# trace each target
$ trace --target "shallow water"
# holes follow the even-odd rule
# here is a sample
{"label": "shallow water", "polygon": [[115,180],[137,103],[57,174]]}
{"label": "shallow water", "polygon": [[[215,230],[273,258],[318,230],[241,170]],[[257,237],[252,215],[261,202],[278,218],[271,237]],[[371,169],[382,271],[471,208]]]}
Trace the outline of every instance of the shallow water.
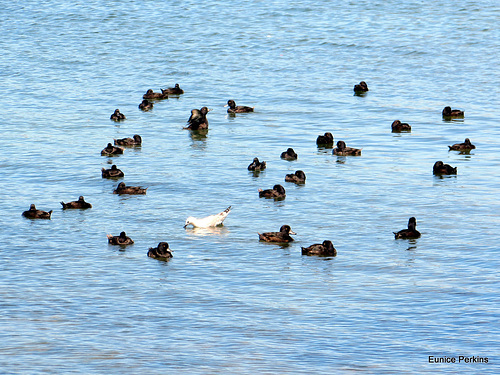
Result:
{"label": "shallow water", "polygon": [[[423,373],[498,373],[498,275],[499,179],[498,76],[498,5],[490,1],[429,3],[415,2],[253,2],[199,4],[195,2],[27,2],[4,4],[1,13],[0,74],[3,84],[0,116],[3,138],[0,166],[2,215],[0,261],[0,368],[2,373],[238,374]],[[120,196],[111,194],[119,181],[102,179],[100,170],[114,163],[125,172],[125,184],[149,187],[146,196]],[[361,157],[337,157],[315,145],[316,136],[328,131],[351,147],[363,148]],[[204,216],[222,211],[229,205],[234,206],[223,227],[212,230],[182,229],[186,216]],[[137,107],[147,89],[169,88],[178,82],[186,94],[156,103],[152,112],[141,112]],[[209,132],[204,137],[183,130],[192,108],[211,107]],[[99,156],[108,141],[140,134],[144,144],[113,158]],[[289,247],[258,242],[257,232],[276,230],[288,223],[297,234]],[[300,247],[331,239],[339,253],[336,258],[302,257]],[[428,364],[428,356],[488,356],[489,364]],[[405,227],[410,216],[415,216],[422,238],[413,241],[395,240],[392,232]],[[147,249],[167,240],[175,254],[168,263],[146,257]],[[287,198],[280,202],[258,198],[258,188],[270,188],[278,182],[286,188]],[[33,202],[39,209],[54,210],[51,221],[26,220],[20,215]],[[123,229],[136,243],[123,250],[107,244],[106,233],[117,234]],[[224,107],[228,99],[255,107],[255,113],[228,116]],[[437,159],[458,167],[457,176],[433,177],[432,166]],[[94,206],[88,210],[62,210],[59,202],[76,200],[80,194]],[[477,148],[467,155],[447,151],[448,146],[469,137]],[[445,105],[465,110],[465,119],[444,122],[440,112]],[[299,169],[308,175],[305,186],[284,183],[284,176]],[[390,124],[396,119],[412,124],[412,133],[391,134]],[[257,176],[245,169],[256,155],[269,166]],[[364,79],[371,90],[364,96],[353,96],[352,86]],[[278,156],[291,146],[300,157],[289,163]],[[122,124],[108,120],[116,107],[128,117]]]}

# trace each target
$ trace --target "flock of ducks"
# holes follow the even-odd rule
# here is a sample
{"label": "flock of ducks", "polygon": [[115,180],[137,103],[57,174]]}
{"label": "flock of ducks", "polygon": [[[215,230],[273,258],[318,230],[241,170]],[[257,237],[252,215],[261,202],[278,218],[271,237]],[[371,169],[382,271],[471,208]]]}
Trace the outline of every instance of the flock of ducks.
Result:
{"label": "flock of ducks", "polygon": [[[332,148],[332,154],[340,156],[361,156],[361,149],[348,147],[344,141],[339,140],[333,149],[334,139],[332,133],[327,132],[317,137],[316,143],[318,147]],[[185,222],[184,228],[191,226],[197,228],[207,228],[221,226],[231,210],[231,205],[222,212],[202,218],[188,217]],[[138,107],[143,111],[148,111],[153,108],[153,104],[150,100],[160,101],[172,96],[178,96],[185,92],[176,84],[173,88],[163,89],[158,93],[150,89],[143,95],[143,100]],[[110,157],[124,153],[124,147],[142,146],[142,139],[140,135],[136,134],[132,138],[114,139],[114,145],[110,143],[101,151],[101,155]],[[206,107],[199,109],[193,109],[184,129],[195,131],[200,131],[208,129],[207,113],[211,110]],[[259,240],[267,242],[282,243],[288,243],[295,240],[290,236],[295,234],[289,225],[282,225],[278,232],[272,232],[258,233]],[[337,256],[337,251],[330,240],[326,240],[321,243],[301,248],[303,255],[311,255],[333,257]],[[416,217],[410,217],[408,223],[407,228],[394,233],[396,239],[417,239],[422,235],[416,229]],[[167,242],[160,242],[156,248],[149,248],[147,255],[155,259],[166,260],[172,258],[172,253]],[[282,185],[277,184],[271,189],[259,189],[259,197],[277,200],[285,199],[286,191]],[[23,216],[29,219],[51,219],[52,210],[47,212],[36,208],[35,204],[31,204],[29,210],[22,212]],[[139,186],[128,186],[121,181],[113,192],[115,194],[146,194],[147,189]],[[433,175],[456,175],[458,169],[440,161],[436,161],[433,167]],[[110,245],[126,246],[135,243],[124,231],[117,236],[107,234],[108,241]],[[88,209],[92,207],[81,195],[78,200],[70,202],[61,202],[62,209]],[[253,112],[255,107],[243,106],[237,106],[234,100],[227,100],[227,112],[231,114]],[[458,151],[462,153],[467,153],[476,148],[467,137],[464,142],[448,146],[450,151]],[[115,179],[124,177],[124,173],[113,164],[109,169],[102,168],[101,173],[103,178]],[[301,169],[294,173],[285,175],[285,181],[303,185],[306,180],[306,175]],[[464,112],[447,106],[442,110],[442,115],[445,120],[464,117]],[[248,167],[248,171],[259,172],[266,169],[266,162],[255,157]],[[411,126],[396,119],[391,126],[393,132],[411,132]],[[353,87],[355,95],[362,95],[369,90],[366,82],[362,81]],[[291,147],[281,154],[281,158],[287,160],[295,160],[299,157]],[[127,118],[117,108],[109,118],[114,121],[119,122]]]}

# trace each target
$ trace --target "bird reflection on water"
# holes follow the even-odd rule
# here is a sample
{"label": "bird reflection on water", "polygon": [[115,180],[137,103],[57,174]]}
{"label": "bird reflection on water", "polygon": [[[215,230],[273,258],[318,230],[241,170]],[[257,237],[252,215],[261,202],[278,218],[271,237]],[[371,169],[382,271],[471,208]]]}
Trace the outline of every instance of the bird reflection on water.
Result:
{"label": "bird reflection on water", "polygon": [[231,232],[224,226],[218,226],[216,227],[201,228],[197,227],[191,228],[186,228],[186,232],[188,235],[197,236],[226,236]]}

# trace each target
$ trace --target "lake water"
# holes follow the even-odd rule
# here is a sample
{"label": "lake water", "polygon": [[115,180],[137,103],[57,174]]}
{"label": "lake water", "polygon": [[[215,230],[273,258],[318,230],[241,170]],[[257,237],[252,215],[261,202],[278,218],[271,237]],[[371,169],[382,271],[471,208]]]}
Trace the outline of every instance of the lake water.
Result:
{"label": "lake water", "polygon": [[[427,374],[443,373],[498,374],[499,366],[499,159],[500,136],[498,91],[499,7],[495,1],[356,1],[337,3],[329,1],[208,2],[184,1],[30,1],[2,3],[0,53],[2,150],[0,164],[2,218],[0,230],[0,374],[62,373],[67,374]],[[119,181],[101,179],[101,169],[113,164],[125,172],[125,184],[149,187],[145,196],[119,196],[112,193]],[[316,146],[316,137],[325,132],[363,151],[361,157],[338,157]],[[222,211],[231,204],[233,208],[223,227],[212,230],[182,229],[187,216],[201,217]],[[156,103],[149,113],[137,109],[146,90],[171,87],[178,82],[186,94]],[[109,141],[140,134],[144,144],[112,159],[99,154]],[[192,108],[210,107],[208,133],[204,137],[183,129]],[[277,231],[285,223],[297,233],[289,247],[259,242],[257,232]],[[302,256],[300,247],[322,242],[330,238],[339,253],[334,259]],[[417,240],[395,240],[392,232],[405,228],[410,216],[415,216],[422,236]],[[147,249],[167,240],[175,254],[168,263],[146,257]],[[429,364],[429,357],[488,357],[488,363]],[[107,244],[106,235],[125,231],[136,243],[124,250]],[[27,220],[20,215],[33,203],[41,210],[54,210],[51,220]],[[258,197],[258,190],[284,185],[287,199],[276,202]],[[431,173],[437,159],[458,167],[457,176],[438,178]],[[228,99],[256,108],[254,113],[228,116],[224,107]],[[80,194],[94,206],[88,210],[62,210],[59,202],[76,200]],[[478,147],[467,155],[448,151],[448,146],[468,138]],[[446,106],[465,110],[465,119],[444,121],[440,112]],[[308,176],[304,186],[284,182],[284,175],[300,169]],[[246,169],[254,157],[267,161],[267,170],[255,176]],[[391,134],[391,123],[397,119],[412,124],[412,133]],[[364,79],[371,90],[364,96],[353,96],[353,85]],[[290,146],[299,154],[296,161],[284,161],[279,155]],[[117,107],[128,117],[116,124],[108,118]]]}

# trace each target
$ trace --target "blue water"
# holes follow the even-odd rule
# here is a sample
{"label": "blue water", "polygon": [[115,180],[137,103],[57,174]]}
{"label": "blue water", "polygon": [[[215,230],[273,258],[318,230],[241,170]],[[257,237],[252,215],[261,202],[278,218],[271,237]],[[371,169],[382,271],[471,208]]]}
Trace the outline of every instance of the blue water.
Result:
{"label": "blue water", "polygon": [[[362,1],[338,3],[327,1],[210,2],[180,1],[122,1],[5,2],[0,9],[0,55],[2,152],[0,156],[0,208],[0,374],[62,373],[67,374],[348,374],[499,373],[499,330],[498,229],[500,224],[498,95],[499,7],[494,1]],[[149,187],[146,196],[119,196],[111,193],[119,182],[101,178],[101,169],[114,163],[125,172],[125,184]],[[316,136],[328,131],[351,147],[363,148],[361,157],[337,157],[315,145]],[[234,206],[223,227],[212,230],[182,229],[187,216],[201,217],[222,211],[229,205]],[[186,94],[157,103],[151,112],[141,112],[137,107],[147,89],[171,88],[177,82]],[[140,134],[144,144],[112,159],[99,155],[108,141]],[[203,137],[183,129],[192,108],[210,107],[208,133]],[[259,242],[257,233],[276,230],[288,223],[297,234],[289,247]],[[330,239],[339,253],[336,258],[305,257],[299,248]],[[488,356],[489,364],[429,364],[428,357]],[[415,215],[422,238],[413,241],[395,240],[392,232],[405,228],[409,217]],[[147,249],[167,240],[175,254],[168,263],[146,257]],[[258,197],[257,191],[279,183],[286,187],[287,199],[276,202]],[[21,214],[32,202],[40,209],[54,210],[51,221],[24,219]],[[123,250],[107,244],[106,235],[125,231],[136,243]],[[432,166],[437,159],[458,167],[458,175],[441,178],[432,175]],[[255,113],[228,116],[224,107],[228,99],[255,107]],[[94,207],[86,211],[62,210],[59,202],[76,200],[80,194]],[[447,151],[449,146],[468,137],[477,148],[467,155]],[[307,174],[305,186],[284,183],[284,175],[300,169]],[[465,119],[444,121],[440,112],[446,106],[465,110]],[[267,161],[267,170],[255,176],[245,169],[254,157]],[[412,133],[393,134],[389,125],[396,119],[412,124]],[[371,90],[364,96],[353,96],[352,86],[364,79]],[[278,156],[291,146],[300,157],[289,163]],[[117,107],[128,119],[116,124],[108,118]]]}

